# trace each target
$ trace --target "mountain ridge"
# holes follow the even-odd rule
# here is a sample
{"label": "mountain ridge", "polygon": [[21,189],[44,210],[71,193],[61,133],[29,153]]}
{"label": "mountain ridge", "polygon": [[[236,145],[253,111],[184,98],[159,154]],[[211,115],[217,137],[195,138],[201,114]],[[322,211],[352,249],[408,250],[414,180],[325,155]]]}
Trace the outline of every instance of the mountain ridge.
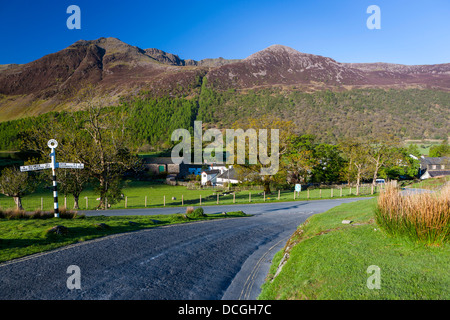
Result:
{"label": "mountain ridge", "polygon": [[328,57],[301,52],[289,47],[277,44],[270,46],[243,59],[227,59],[221,58],[200,60],[182,59],[177,55],[154,48],[143,49],[127,44],[116,38],[109,37],[92,40],[80,40],[60,51],[46,55],[27,64],[0,66],[0,121],[36,115],[55,110],[78,110],[83,102],[83,92],[89,87],[95,87],[97,103],[116,104],[123,98],[136,96],[143,92],[154,97],[163,96],[198,96],[203,85],[216,90],[251,90],[256,88],[277,86],[294,87],[298,90],[321,90],[328,89],[347,90],[370,87],[381,88],[423,88],[446,91],[450,91],[450,63],[412,66],[386,63],[341,63]]}

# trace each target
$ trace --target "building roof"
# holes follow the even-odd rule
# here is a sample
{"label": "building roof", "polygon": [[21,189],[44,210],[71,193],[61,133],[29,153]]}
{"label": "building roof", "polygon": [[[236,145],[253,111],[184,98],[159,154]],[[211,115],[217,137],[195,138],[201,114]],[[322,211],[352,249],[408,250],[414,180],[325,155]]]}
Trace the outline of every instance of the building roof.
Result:
{"label": "building roof", "polygon": [[421,167],[424,168],[428,167],[426,166],[429,165],[433,165],[448,164],[450,161],[450,157],[422,157],[424,158],[420,158]]}
{"label": "building roof", "polygon": [[234,168],[228,169],[230,170],[225,171],[216,178],[229,179],[238,180],[237,174]]}
{"label": "building roof", "polygon": [[450,170],[435,170],[431,171],[432,170],[428,171],[429,176],[432,177],[445,176],[450,175]]}
{"label": "building roof", "polygon": [[213,170],[205,170],[201,172],[204,173],[205,173],[209,175],[215,174],[219,174],[220,172],[220,170],[215,169]]}

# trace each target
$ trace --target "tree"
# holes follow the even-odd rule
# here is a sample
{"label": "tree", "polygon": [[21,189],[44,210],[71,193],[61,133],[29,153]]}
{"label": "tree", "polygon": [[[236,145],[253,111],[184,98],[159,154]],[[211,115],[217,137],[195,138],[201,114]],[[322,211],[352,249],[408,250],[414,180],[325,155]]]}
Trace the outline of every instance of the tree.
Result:
{"label": "tree", "polygon": [[408,153],[409,154],[414,156],[418,158],[421,156],[420,150],[419,149],[417,145],[418,144],[410,143],[406,150]]}
{"label": "tree", "polygon": [[435,145],[431,147],[430,148],[429,153],[429,157],[439,157],[450,156],[450,145],[444,141],[443,143],[439,145]]}
{"label": "tree", "polygon": [[353,157],[353,164],[356,171],[356,186],[359,187],[362,179],[367,178],[370,174],[370,162],[368,145],[364,143],[360,142],[353,145],[352,149]]}
{"label": "tree", "polygon": [[318,161],[314,154],[315,150],[314,137],[313,135],[304,135],[300,136],[292,136],[290,140],[286,151],[283,155],[281,159],[282,166],[287,173],[288,179],[291,183],[306,183],[309,176],[310,176],[313,169],[318,163]]}
{"label": "tree", "polygon": [[351,181],[356,181],[356,185],[359,186],[361,182],[361,180],[367,178],[370,172],[370,164],[368,151],[369,147],[367,143],[353,139],[345,139],[340,142],[339,147],[345,160],[347,161],[347,167],[345,171],[345,175],[349,185]]}
{"label": "tree", "polygon": [[0,192],[5,195],[9,197],[13,197],[14,201],[18,210],[23,210],[21,199],[26,193],[32,192],[33,188],[33,185],[30,180],[27,172],[22,172],[16,168],[8,167],[2,170],[0,178]]}
{"label": "tree", "polygon": [[314,182],[328,183],[340,181],[342,171],[345,165],[345,161],[342,157],[337,146],[323,143],[316,146],[314,150],[314,157],[318,163],[314,167],[312,171],[312,178]]}
{"label": "tree", "polygon": [[368,159],[372,164],[373,176],[373,180],[372,184],[375,186],[378,173],[381,167],[385,166],[396,165],[402,159],[402,155],[399,149],[396,145],[398,144],[392,136],[384,135],[383,134],[382,138],[371,139],[367,145],[367,155]]}
{"label": "tree", "polygon": [[341,140],[338,145],[338,148],[347,166],[343,167],[343,168],[341,172],[342,178],[346,180],[348,185],[350,185],[350,184],[353,179],[354,170],[353,169],[353,162],[356,154],[353,149],[356,145],[355,141],[353,139],[345,138],[346,139],[341,139]]}
{"label": "tree", "polygon": [[87,112],[81,120],[81,131],[88,133],[85,135],[80,135],[76,142],[78,146],[72,146],[72,150],[77,147],[83,150],[75,155],[80,162],[84,163],[91,177],[93,177],[98,181],[98,185],[96,189],[100,196],[100,200],[99,209],[107,209],[107,204],[113,204],[121,199],[121,179],[124,173],[129,170],[140,170],[140,162],[137,156],[135,156],[137,150],[131,151],[129,146],[131,138],[125,124],[126,124],[127,118],[124,112],[119,110],[112,114],[100,107],[89,104]]}
{"label": "tree", "polygon": [[79,197],[81,193],[85,188],[89,180],[89,174],[87,170],[71,169],[58,169],[59,171],[57,177],[58,182],[62,193],[67,194],[71,194],[74,198],[74,204],[73,209],[79,209]]}
{"label": "tree", "polygon": [[[234,166],[241,181],[245,181],[255,182],[263,185],[266,194],[271,194],[270,184],[279,181],[279,176],[283,174],[283,169],[279,167],[284,163],[279,159],[288,151],[290,142],[292,138],[294,130],[294,124],[290,121],[286,121],[270,115],[266,115],[259,118],[249,118],[236,121],[232,127],[235,129],[240,129],[251,132],[247,130],[253,130],[254,134],[249,136],[248,153],[245,154],[245,163],[239,163]],[[261,159],[269,157],[277,161],[278,167],[276,171],[268,174],[261,174],[262,170],[267,167],[267,163]],[[257,143],[250,143],[250,140],[255,139],[257,130],[261,134],[262,130],[267,130],[267,139],[261,139],[260,135]],[[276,147],[272,145],[272,134],[271,129],[278,129],[278,141],[275,141]],[[252,163],[251,158],[256,159],[256,163]],[[275,149],[275,154],[270,153]],[[234,163],[237,163],[235,156]],[[234,151],[234,155],[238,153]]]}
{"label": "tree", "polygon": [[398,153],[401,157],[397,163],[389,165],[390,166],[385,166],[380,169],[379,176],[386,179],[396,179],[396,180],[408,178],[410,179],[414,177],[418,174],[420,166],[420,160],[411,157],[411,153],[409,148],[398,148]]}

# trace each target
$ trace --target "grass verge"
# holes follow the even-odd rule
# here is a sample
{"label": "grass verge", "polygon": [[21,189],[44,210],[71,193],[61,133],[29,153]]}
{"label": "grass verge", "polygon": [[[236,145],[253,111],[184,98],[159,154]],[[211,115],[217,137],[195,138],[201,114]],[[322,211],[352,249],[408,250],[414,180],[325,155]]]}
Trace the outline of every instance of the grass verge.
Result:
{"label": "grass verge", "polygon": [[437,190],[441,188],[445,185],[450,183],[450,176],[445,176],[441,177],[433,178],[423,180],[419,182],[413,183],[406,186],[409,188],[415,188],[433,190]]}
{"label": "grass verge", "polygon": [[[181,214],[163,215],[141,216],[97,216],[93,217],[77,216],[72,219],[60,219],[56,218],[38,219],[0,219],[0,262],[6,261],[32,254],[50,250],[71,244],[85,241],[109,235],[133,231],[165,225],[223,218],[241,217],[248,216],[241,211],[236,212],[227,212],[226,215],[220,214],[216,214],[198,215],[194,216]],[[67,228],[68,233],[60,235],[48,231],[52,228],[61,225]]]}
{"label": "grass verge", "polygon": [[[376,225],[374,218],[377,198],[341,205],[321,214],[314,215],[298,228],[287,243],[285,248],[275,255],[269,274],[258,299],[283,299],[352,300],[399,299],[403,300],[420,299],[450,299],[450,276],[448,269],[450,258],[450,246],[447,242],[441,246],[429,246],[403,238],[392,236]],[[372,273],[367,272],[368,268],[373,265],[380,267],[381,289],[368,289],[367,282]],[[352,220],[353,224],[347,225],[342,224],[342,220]]]}

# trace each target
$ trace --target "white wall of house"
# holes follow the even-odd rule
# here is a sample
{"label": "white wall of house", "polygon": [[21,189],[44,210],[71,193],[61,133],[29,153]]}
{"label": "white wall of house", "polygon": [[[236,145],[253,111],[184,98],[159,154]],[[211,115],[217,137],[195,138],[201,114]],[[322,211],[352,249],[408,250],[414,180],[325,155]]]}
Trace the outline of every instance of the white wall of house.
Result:
{"label": "white wall of house", "polygon": [[210,174],[204,171],[201,174],[201,184],[205,186],[208,181],[211,181],[211,184],[214,185],[216,184],[216,180],[218,173]]}
{"label": "white wall of house", "polygon": [[429,172],[427,171],[419,178],[422,180],[429,179],[430,177]]}
{"label": "white wall of house", "polygon": [[233,183],[239,183],[239,181],[235,179],[219,178],[217,178],[216,181],[217,184],[222,185],[224,185],[222,184],[226,182]]}

